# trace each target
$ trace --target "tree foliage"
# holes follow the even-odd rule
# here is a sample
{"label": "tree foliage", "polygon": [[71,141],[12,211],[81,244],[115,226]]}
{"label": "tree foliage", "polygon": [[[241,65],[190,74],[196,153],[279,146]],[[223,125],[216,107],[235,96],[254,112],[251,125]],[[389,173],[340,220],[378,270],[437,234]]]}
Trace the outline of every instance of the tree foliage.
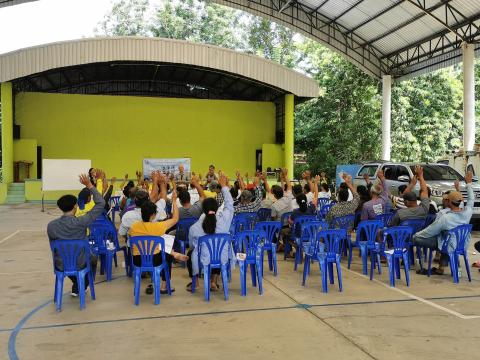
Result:
{"label": "tree foliage", "polygon": [[[381,143],[381,82],[366,75],[343,58],[314,41],[305,38],[282,26],[261,18],[237,10],[198,0],[163,0],[158,7],[150,6],[148,0],[117,0],[101,24],[98,33],[108,35],[140,35],[173,38],[211,44],[247,52],[272,60],[310,75],[318,81],[321,91],[318,97],[296,107],[295,151],[307,153],[308,165],[314,169],[324,169],[334,176],[335,164],[379,159]],[[399,161],[433,161],[447,151],[461,147],[463,108],[462,74],[459,68],[450,68],[394,84],[392,92],[392,159]],[[476,66],[476,100],[480,99],[480,66]],[[477,121],[480,116],[480,105],[477,100]],[[480,130],[476,138],[480,140]]]}

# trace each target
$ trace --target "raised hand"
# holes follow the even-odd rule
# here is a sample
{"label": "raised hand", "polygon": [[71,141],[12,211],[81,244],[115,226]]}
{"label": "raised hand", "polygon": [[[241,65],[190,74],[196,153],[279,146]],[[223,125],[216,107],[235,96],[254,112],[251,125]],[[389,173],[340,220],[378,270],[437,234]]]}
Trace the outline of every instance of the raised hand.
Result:
{"label": "raised hand", "polygon": [[262,172],[261,174],[261,178],[264,182],[265,180],[266,182],[267,178],[266,172]]}
{"label": "raised hand", "polygon": [[114,185],[116,181],[116,177],[112,177],[111,180],[111,185],[113,186]]}
{"label": "raised hand", "polygon": [[240,171],[238,170],[236,170],[235,174],[237,179],[239,179],[241,175],[240,176]]}
{"label": "raised hand", "polygon": [[422,167],[418,165],[415,168],[415,172],[418,178],[423,178],[423,167]]}
{"label": "raised hand", "polygon": [[93,184],[92,184],[88,175],[86,174],[80,174],[79,176],[79,180],[81,184],[90,189],[93,188]]}
{"label": "raised hand", "polygon": [[384,173],[383,170],[378,170],[377,173],[377,177],[381,180],[385,179]]}
{"label": "raised hand", "polygon": [[460,183],[458,179],[454,181],[454,184],[456,191],[460,192]]}
{"label": "raised hand", "polygon": [[473,179],[473,175],[472,171],[467,171],[467,172],[465,176],[465,181],[467,184],[472,183]]}
{"label": "raised hand", "polygon": [[228,182],[228,180],[226,176],[222,174],[219,178],[218,181],[218,182],[222,188],[226,186],[227,186]]}
{"label": "raised hand", "polygon": [[314,181],[316,184],[320,183],[320,176],[318,175],[316,175],[314,179]]}
{"label": "raised hand", "polygon": [[128,179],[128,174],[125,174],[124,179],[126,182]]}
{"label": "raised hand", "polygon": [[366,172],[363,176],[364,179],[367,184],[371,183],[370,182],[370,178],[368,174]]}

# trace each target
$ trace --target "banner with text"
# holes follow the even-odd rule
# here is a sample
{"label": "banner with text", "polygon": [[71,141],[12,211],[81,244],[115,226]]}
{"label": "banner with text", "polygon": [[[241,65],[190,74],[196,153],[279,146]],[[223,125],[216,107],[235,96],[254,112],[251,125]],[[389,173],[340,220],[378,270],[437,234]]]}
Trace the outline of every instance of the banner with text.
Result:
{"label": "banner with text", "polygon": [[187,174],[191,172],[191,158],[171,158],[161,159],[147,158],[143,160],[143,176],[146,178],[150,178],[151,172],[155,170],[160,171],[164,173],[170,173],[177,174],[179,165],[183,165]]}

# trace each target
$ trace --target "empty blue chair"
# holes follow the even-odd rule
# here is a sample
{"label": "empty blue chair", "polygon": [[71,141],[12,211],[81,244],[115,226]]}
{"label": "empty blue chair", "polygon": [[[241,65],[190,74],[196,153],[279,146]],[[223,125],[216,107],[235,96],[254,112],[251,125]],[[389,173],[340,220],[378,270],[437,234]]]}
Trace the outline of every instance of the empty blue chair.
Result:
{"label": "empty blue chair", "polygon": [[[134,301],[135,305],[139,305],[140,294],[141,274],[145,272],[150,273],[154,290],[154,302],[157,306],[160,302],[160,289],[161,273],[164,272],[166,281],[166,285],[168,294],[171,295],[169,267],[165,255],[165,243],[163,237],[153,236],[132,236],[129,241],[132,254],[134,248],[138,249],[138,252],[141,258],[141,266],[137,266],[133,263],[134,291]],[[159,266],[155,266],[154,261],[155,250],[159,247],[160,245],[162,262]]]}
{"label": "empty blue chair", "polygon": [[267,234],[262,230],[247,230],[237,234],[238,241],[243,243],[243,247],[245,250],[246,256],[246,260],[239,260],[240,273],[241,293],[242,296],[246,296],[246,280],[248,268],[250,266],[252,286],[256,287],[258,280],[258,286],[259,294],[263,294],[263,261],[264,245],[267,241]]}
{"label": "empty blue chair", "polygon": [[[189,240],[188,235],[189,237],[189,233],[190,227],[198,221],[198,218],[194,218],[192,217],[190,218],[185,218],[179,219],[179,220],[176,226],[175,239],[179,243],[181,251],[182,254],[186,254],[186,250]],[[182,267],[185,267],[185,262],[182,262]]]}
{"label": "empty blue chair", "polygon": [[[328,223],[324,221],[310,221],[302,224],[302,232],[306,238],[310,239],[302,245],[304,245],[305,260],[304,264],[302,285],[305,286],[306,277],[310,274],[310,270],[311,262],[318,261],[317,255],[319,250],[319,246],[317,236],[318,232],[322,230],[327,230],[329,227]],[[322,247],[323,250],[323,244]]]}
{"label": "empty blue chair", "polygon": [[235,214],[233,219],[235,220],[236,228],[236,233],[247,230],[252,230],[254,224],[257,217],[257,213],[255,212],[241,212],[243,213],[239,213]]}
{"label": "empty blue chair", "polygon": [[351,239],[351,233],[355,226],[355,215],[351,214],[353,215],[348,215],[336,217],[332,218],[330,229],[346,229],[346,237],[342,243],[342,253],[345,253],[353,251],[353,245]]}
{"label": "empty blue chair", "polygon": [[[90,245],[88,239],[83,240],[55,240],[50,243],[54,264],[54,271],[56,278],[55,284],[54,301],[56,305],[56,310],[61,311],[62,305],[63,285],[65,277],[71,276],[75,276],[77,280],[81,310],[85,308],[85,277],[87,274],[90,288],[90,298],[95,301],[94,280],[93,270],[90,266]],[[62,259],[63,265],[63,271],[55,268],[55,253]],[[84,257],[84,263],[79,262],[80,257]]]}
{"label": "empty blue chair", "polygon": [[[468,278],[471,283],[471,276],[468,258],[467,249],[472,230],[472,224],[465,224],[456,227],[442,234],[444,239],[442,248],[440,251],[445,254],[448,254],[451,272],[455,284],[459,282],[458,270],[459,262],[459,256],[463,256]],[[433,250],[430,248],[428,262],[428,276],[431,276],[431,267],[433,255]]]}
{"label": "empty blue chair", "polygon": [[115,214],[120,211],[120,196],[112,196],[111,198],[110,196],[109,203],[110,207],[112,216],[112,222],[115,223]]}
{"label": "empty blue chair", "polygon": [[[99,257],[100,263],[100,274],[104,274],[106,271],[106,280],[111,282],[112,274],[113,258],[117,251],[124,251],[124,257],[127,259],[126,249],[119,249],[117,236],[115,231],[107,224],[99,222],[95,222],[90,225],[89,230],[90,231],[89,238],[92,247],[93,253]],[[127,275],[128,275],[128,271],[127,260],[125,260]]]}
{"label": "empty blue chair", "polygon": [[271,215],[271,209],[269,208],[260,208],[257,212],[256,222],[264,221],[268,221],[272,220]]}
{"label": "empty blue chair", "polygon": [[[346,238],[346,233],[345,229],[336,229],[332,230],[322,230],[317,233],[318,250],[317,257],[319,263],[322,279],[322,291],[326,293],[328,292],[328,287],[327,276],[331,285],[334,284],[333,264],[336,264],[337,275],[339,286],[339,290],[343,292],[343,285],[341,267],[341,246],[342,240]],[[323,244],[323,250],[321,247]]]}
{"label": "empty blue chair", "polygon": [[[227,247],[227,254],[230,254],[231,238],[230,234],[220,234],[210,234],[202,236],[198,240],[198,260],[199,268],[203,270],[204,278],[204,295],[206,301],[210,301],[210,286],[211,270],[216,268],[220,269],[221,273],[225,300],[228,300],[229,295],[228,292],[228,267],[230,267],[230,261],[227,259],[226,261],[222,261],[222,253],[224,252],[224,248]],[[208,257],[209,261],[207,263],[203,263],[201,259],[202,252],[208,252]],[[195,293],[196,276],[192,280],[192,293]]]}
{"label": "empty blue chair", "polygon": [[317,220],[315,215],[302,215],[296,217],[291,228],[291,236],[295,241],[297,247],[295,255],[294,271],[296,271],[298,266],[302,261],[303,257],[303,243],[309,241],[308,234],[302,232],[302,225],[308,222],[315,221]]}
{"label": "empty blue chair", "polygon": [[277,276],[278,272],[277,259],[276,251],[277,249],[277,245],[275,240],[279,238],[279,235],[281,230],[281,226],[280,222],[274,221],[262,221],[264,222],[259,222],[255,225],[254,229],[258,231],[264,231],[266,235],[265,242],[263,246],[263,250],[267,252],[269,268],[270,271],[274,270],[274,276]]}
{"label": "empty blue chair", "polygon": [[384,230],[383,235],[384,240],[383,242],[385,246],[388,242],[392,244],[392,248],[384,250],[383,253],[387,260],[390,280],[390,286],[395,287],[395,278],[400,279],[401,268],[400,270],[401,261],[402,259],[404,264],[406,283],[408,287],[410,284],[410,280],[409,273],[410,265],[408,245],[412,235],[412,228],[407,226],[398,226],[396,227],[391,227]]}
{"label": "empty blue chair", "polygon": [[[357,229],[355,246],[359,248],[361,253],[362,261],[362,271],[364,275],[368,275],[367,267],[368,257],[369,251],[374,257],[374,266],[377,259],[378,263],[378,270],[381,275],[380,256],[380,244],[376,242],[376,239],[378,231],[383,228],[383,222],[378,220],[365,220],[360,222]],[[351,263],[352,253],[350,251],[348,262],[349,267]],[[371,277],[371,279],[373,275],[373,271]]]}

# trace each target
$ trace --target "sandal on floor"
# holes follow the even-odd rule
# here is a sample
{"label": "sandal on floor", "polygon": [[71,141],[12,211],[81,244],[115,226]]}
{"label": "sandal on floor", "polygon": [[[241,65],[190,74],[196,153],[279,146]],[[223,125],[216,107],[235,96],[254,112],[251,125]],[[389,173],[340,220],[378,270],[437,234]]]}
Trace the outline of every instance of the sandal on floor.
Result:
{"label": "sandal on floor", "polygon": [[145,292],[148,296],[149,295],[153,294],[153,285],[151,284],[149,284],[145,290]]}
{"label": "sandal on floor", "polygon": [[477,261],[473,263],[472,266],[472,267],[476,268],[480,268],[480,261]]}
{"label": "sandal on floor", "polygon": [[188,283],[186,286],[186,290],[190,292],[192,292],[192,282]]}
{"label": "sandal on floor", "polygon": [[440,272],[436,267],[432,267],[431,272],[432,275],[444,275],[444,272]]}
{"label": "sandal on floor", "polygon": [[417,269],[416,274],[421,275],[428,275],[428,271],[425,269],[420,269],[422,270],[418,270]]}
{"label": "sandal on floor", "polygon": [[[160,290],[160,294],[164,295],[168,294],[168,290]],[[175,292],[175,288],[171,288],[171,293]]]}

